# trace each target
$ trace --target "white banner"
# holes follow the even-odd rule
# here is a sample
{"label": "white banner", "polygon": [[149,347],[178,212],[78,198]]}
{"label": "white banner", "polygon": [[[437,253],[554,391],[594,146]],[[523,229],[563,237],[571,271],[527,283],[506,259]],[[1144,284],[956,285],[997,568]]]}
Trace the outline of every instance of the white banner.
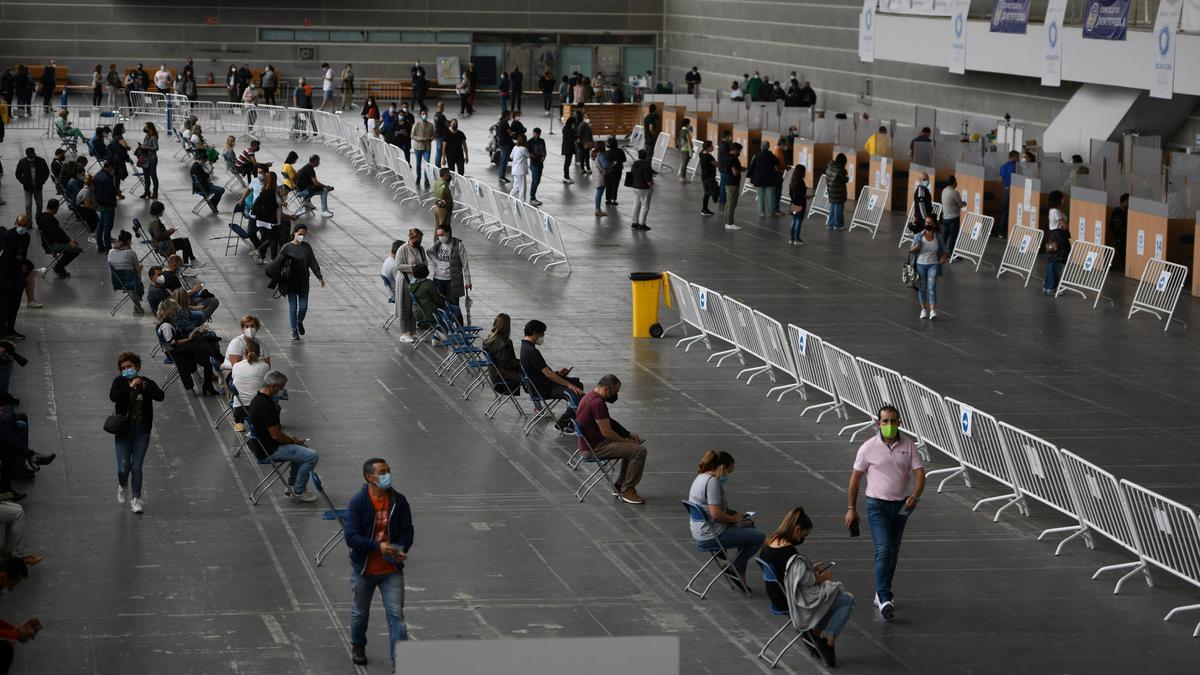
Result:
{"label": "white banner", "polygon": [[1154,30],[1155,44],[1154,72],[1151,78],[1150,97],[1168,99],[1172,98],[1175,66],[1175,44],[1182,8],[1182,0],[1161,0]]}
{"label": "white banner", "polygon": [[951,0],[880,0],[879,12],[903,14],[915,14],[929,16],[949,16],[951,12]]}
{"label": "white banner", "polygon": [[1044,22],[1044,36],[1043,40],[1044,56],[1044,68],[1042,73],[1041,84],[1045,86],[1058,87],[1061,83],[1062,49],[1064,37],[1064,21],[1067,4],[1067,0],[1050,0]]}
{"label": "white banner", "polygon": [[951,25],[951,33],[949,69],[949,73],[960,74],[965,74],[966,55],[965,48],[965,39],[967,27],[967,18],[970,6],[970,0],[954,0],[951,5],[952,10],[950,19]]}
{"label": "white banner", "polygon": [[874,26],[876,7],[876,0],[864,0],[859,22],[859,37],[858,54],[861,62],[874,62]]}

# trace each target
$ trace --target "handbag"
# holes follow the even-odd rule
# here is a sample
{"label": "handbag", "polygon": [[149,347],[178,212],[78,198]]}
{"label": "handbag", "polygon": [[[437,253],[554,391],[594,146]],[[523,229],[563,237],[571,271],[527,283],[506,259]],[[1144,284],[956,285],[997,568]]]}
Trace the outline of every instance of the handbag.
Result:
{"label": "handbag", "polygon": [[119,435],[126,432],[129,428],[129,424],[127,416],[114,413],[106,417],[102,427],[105,432],[115,435]]}
{"label": "handbag", "polygon": [[919,289],[920,278],[910,256],[902,266],[901,275],[902,284],[915,290]]}
{"label": "handbag", "polygon": [[631,188],[633,187],[633,175],[632,171],[625,172],[624,186]]}

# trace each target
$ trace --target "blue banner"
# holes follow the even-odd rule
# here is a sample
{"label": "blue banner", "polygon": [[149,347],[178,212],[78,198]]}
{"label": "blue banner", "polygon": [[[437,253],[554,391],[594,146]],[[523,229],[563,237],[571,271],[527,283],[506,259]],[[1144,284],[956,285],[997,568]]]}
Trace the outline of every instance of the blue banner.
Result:
{"label": "blue banner", "polygon": [[1126,32],[1130,6],[1130,0],[1088,0],[1084,16],[1083,37],[1090,39],[1117,40],[1124,41],[1126,37]]}
{"label": "blue banner", "polygon": [[1030,5],[1030,0],[994,0],[992,17],[989,31],[999,33],[1022,34],[1027,33],[1027,28]]}

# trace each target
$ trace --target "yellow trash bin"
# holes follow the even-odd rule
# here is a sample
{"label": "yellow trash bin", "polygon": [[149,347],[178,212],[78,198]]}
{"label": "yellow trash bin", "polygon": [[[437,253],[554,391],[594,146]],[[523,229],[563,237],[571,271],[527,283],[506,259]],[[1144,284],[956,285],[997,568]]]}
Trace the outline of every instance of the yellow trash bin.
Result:
{"label": "yellow trash bin", "polygon": [[632,290],[633,306],[633,337],[662,337],[663,329],[658,320],[659,297],[663,297],[669,307],[669,294],[664,292],[664,275],[660,273],[630,273]]}

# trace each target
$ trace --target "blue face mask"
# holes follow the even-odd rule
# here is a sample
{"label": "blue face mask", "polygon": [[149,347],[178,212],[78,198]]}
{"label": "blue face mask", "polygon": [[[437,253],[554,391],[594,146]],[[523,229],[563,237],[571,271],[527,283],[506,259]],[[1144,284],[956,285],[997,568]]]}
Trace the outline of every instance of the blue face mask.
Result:
{"label": "blue face mask", "polygon": [[126,368],[121,371],[121,375],[126,379],[133,379],[137,377],[138,371],[134,368]]}
{"label": "blue face mask", "polygon": [[27,232],[27,228],[23,227],[17,227],[16,230],[18,234],[23,235]]}
{"label": "blue face mask", "polygon": [[389,473],[385,473],[378,476],[378,487],[385,490],[390,488],[392,483],[392,475]]}
{"label": "blue face mask", "polygon": [[720,476],[718,480],[719,480],[720,484],[724,485],[729,480],[730,476],[729,474],[725,474],[725,475]]}

